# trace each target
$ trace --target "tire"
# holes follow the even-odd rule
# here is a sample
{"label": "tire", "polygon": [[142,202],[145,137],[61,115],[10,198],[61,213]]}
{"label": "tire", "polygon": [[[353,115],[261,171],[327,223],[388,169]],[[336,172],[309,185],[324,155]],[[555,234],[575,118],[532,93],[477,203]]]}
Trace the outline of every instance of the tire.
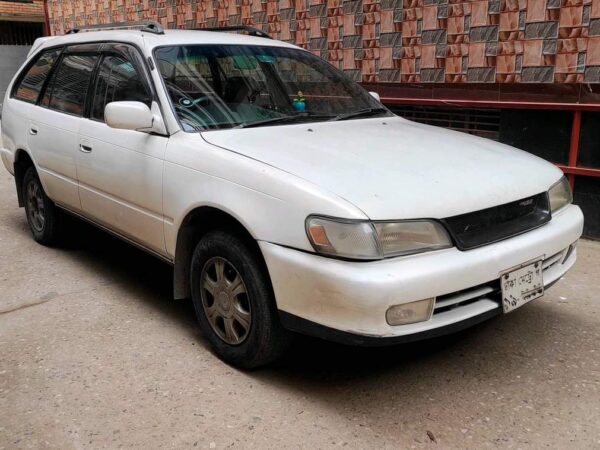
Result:
{"label": "tire", "polygon": [[57,243],[59,236],[59,230],[60,212],[53,202],[49,199],[44,191],[41,183],[34,167],[29,167],[25,173],[22,186],[27,220],[33,237],[36,242],[47,246]]}
{"label": "tire", "polygon": [[280,323],[273,292],[265,265],[260,255],[241,239],[232,234],[222,231],[213,231],[206,234],[197,245],[193,254],[191,266],[191,276],[192,298],[196,314],[202,333],[210,343],[215,353],[224,361],[231,365],[244,369],[254,369],[271,363],[278,359],[288,347],[291,341],[291,333],[283,328]]}

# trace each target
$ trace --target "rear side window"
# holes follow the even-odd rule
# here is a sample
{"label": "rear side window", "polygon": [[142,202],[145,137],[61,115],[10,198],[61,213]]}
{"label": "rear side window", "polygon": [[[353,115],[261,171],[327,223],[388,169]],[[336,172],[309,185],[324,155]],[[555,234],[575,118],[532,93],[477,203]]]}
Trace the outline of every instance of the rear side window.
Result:
{"label": "rear side window", "polygon": [[71,54],[64,56],[49,82],[42,101],[43,105],[55,110],[81,116],[84,113],[85,101],[94,67],[98,58],[98,55],[86,55]]}
{"label": "rear side window", "polygon": [[31,103],[36,103],[44,82],[57,59],[60,53],[61,49],[52,49],[42,53],[31,67],[27,71],[19,83],[15,92],[14,97],[18,99]]}
{"label": "rear side window", "polygon": [[119,56],[106,56],[101,63],[97,78],[95,92],[91,114],[91,118],[104,121],[104,111],[106,104],[116,101],[138,101],[143,103],[150,107],[151,105],[152,97],[147,86],[143,81],[144,79],[132,63]]}

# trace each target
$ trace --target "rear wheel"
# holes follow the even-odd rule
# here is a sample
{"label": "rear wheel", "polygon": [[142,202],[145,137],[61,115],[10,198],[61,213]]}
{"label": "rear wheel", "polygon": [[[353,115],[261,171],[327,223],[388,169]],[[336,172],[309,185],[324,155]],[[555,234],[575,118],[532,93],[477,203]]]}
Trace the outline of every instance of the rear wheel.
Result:
{"label": "rear wheel", "polygon": [[29,167],[26,172],[23,179],[23,192],[25,203],[25,210],[28,223],[34,240],[43,245],[50,245],[55,243],[58,239],[59,227],[58,227],[60,212],[51,200],[46,195],[34,167]]}
{"label": "rear wheel", "polygon": [[265,365],[277,359],[287,348],[290,341],[290,333],[286,330],[280,324],[273,294],[266,269],[259,255],[243,240],[230,233],[219,231],[213,231],[204,236],[198,244],[193,254],[191,270],[192,298],[201,330],[219,357],[228,363],[246,369],[250,369]]}

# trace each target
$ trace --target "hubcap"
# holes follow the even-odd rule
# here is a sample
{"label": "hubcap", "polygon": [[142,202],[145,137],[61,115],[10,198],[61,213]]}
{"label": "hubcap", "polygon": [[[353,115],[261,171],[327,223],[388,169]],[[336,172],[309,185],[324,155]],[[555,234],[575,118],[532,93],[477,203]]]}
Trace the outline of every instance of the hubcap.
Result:
{"label": "hubcap", "polygon": [[214,332],[226,343],[232,345],[241,344],[248,336],[251,324],[251,309],[247,291],[243,279],[235,267],[227,259],[220,257],[213,257],[206,262],[202,270],[201,279],[201,299],[205,314]]}
{"label": "hubcap", "polygon": [[43,231],[45,223],[45,213],[44,202],[41,189],[38,183],[32,180],[27,186],[27,203],[29,216],[31,225],[35,230],[39,232]]}

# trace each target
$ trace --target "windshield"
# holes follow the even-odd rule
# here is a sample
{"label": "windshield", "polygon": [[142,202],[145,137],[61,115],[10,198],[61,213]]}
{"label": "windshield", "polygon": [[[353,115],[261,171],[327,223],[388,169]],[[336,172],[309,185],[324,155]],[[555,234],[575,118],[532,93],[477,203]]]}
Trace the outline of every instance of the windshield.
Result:
{"label": "windshield", "polygon": [[342,120],[360,117],[391,114],[360,86],[329,64],[308,52],[296,49],[265,46],[219,45],[185,45],[158,48],[154,53],[174,109],[185,131],[197,131],[226,128],[274,125],[278,124],[330,120]]}

